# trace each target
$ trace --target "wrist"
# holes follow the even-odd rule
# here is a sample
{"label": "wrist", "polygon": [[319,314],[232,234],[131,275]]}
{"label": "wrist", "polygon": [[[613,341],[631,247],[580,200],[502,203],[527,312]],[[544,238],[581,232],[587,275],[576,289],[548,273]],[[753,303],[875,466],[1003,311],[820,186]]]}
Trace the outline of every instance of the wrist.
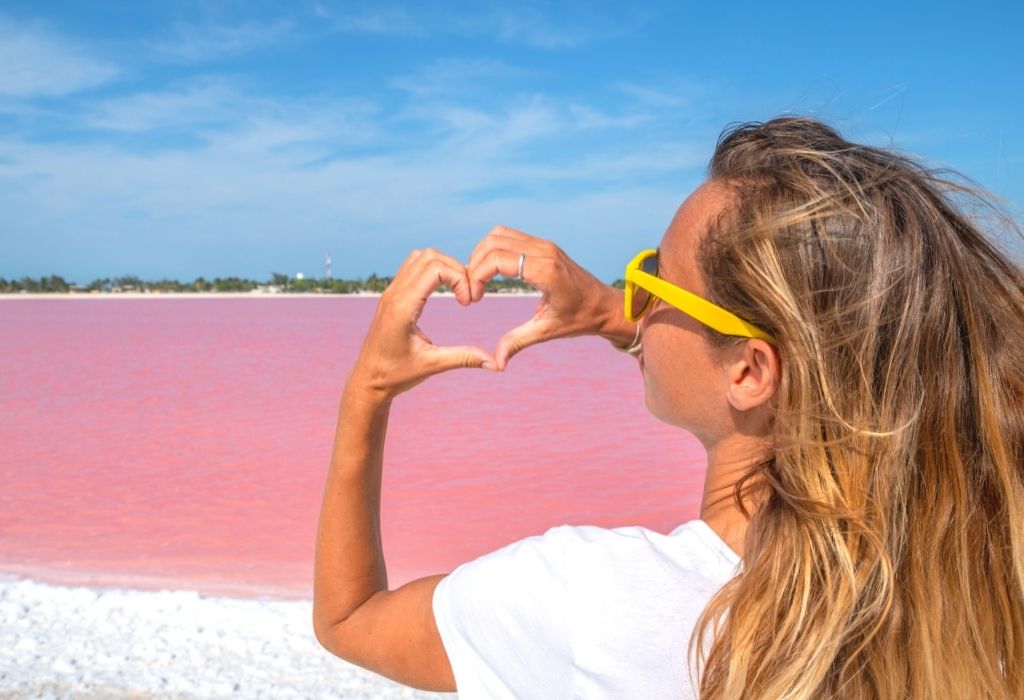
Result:
{"label": "wrist", "polygon": [[634,343],[637,333],[637,325],[626,320],[624,312],[624,291],[605,284],[604,297],[602,304],[601,324],[598,331],[598,335],[607,340],[620,349],[625,348]]}
{"label": "wrist", "polygon": [[617,350],[624,352],[631,355],[636,355],[642,351],[642,332],[640,324],[638,322],[634,327],[634,334],[632,339],[628,344],[624,345],[614,342],[613,343],[613,347]]}
{"label": "wrist", "polygon": [[342,400],[343,404],[368,410],[372,412],[388,408],[394,398],[385,388],[367,380],[357,372],[353,372],[349,377],[342,392]]}

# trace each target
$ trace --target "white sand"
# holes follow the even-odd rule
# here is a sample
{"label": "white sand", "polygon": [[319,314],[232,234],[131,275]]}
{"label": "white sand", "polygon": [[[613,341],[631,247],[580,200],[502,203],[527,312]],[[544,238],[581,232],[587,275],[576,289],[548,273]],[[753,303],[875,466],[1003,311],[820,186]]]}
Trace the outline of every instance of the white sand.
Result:
{"label": "white sand", "polygon": [[26,579],[0,578],[0,698],[148,699],[193,698],[429,698],[449,700],[458,696],[418,691],[397,684],[328,654],[317,642],[311,628],[311,601],[274,601],[205,596],[189,591],[152,592],[56,586]]}

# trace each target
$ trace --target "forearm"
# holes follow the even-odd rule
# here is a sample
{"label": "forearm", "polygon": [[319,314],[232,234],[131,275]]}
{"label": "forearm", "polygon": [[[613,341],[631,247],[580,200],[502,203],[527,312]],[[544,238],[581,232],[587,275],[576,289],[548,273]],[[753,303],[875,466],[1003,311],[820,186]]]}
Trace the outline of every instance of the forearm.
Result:
{"label": "forearm", "polygon": [[383,453],[391,401],[357,390],[350,385],[345,390],[341,399],[332,455],[324,491],[316,540],[313,615],[315,626],[330,626],[342,621],[378,591],[386,591],[388,586],[380,532],[380,503]]}

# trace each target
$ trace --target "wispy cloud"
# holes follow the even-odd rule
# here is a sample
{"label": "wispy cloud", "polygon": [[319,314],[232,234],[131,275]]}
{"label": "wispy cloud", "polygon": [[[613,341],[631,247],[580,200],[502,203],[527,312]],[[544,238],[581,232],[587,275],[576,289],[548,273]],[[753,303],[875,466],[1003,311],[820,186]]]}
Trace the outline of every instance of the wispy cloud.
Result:
{"label": "wispy cloud", "polygon": [[155,136],[165,132],[187,133],[200,142],[205,143],[215,139],[237,151],[262,152],[304,144],[320,143],[327,147],[365,143],[377,132],[373,118],[379,109],[372,101],[360,98],[283,99],[250,94],[229,79],[217,76],[207,76],[184,81],[161,90],[90,101],[86,103],[77,121],[79,128]]}
{"label": "wispy cloud", "polygon": [[692,101],[696,90],[703,91],[702,87],[695,83],[682,83],[677,77],[671,85],[662,85],[654,86],[622,81],[615,83],[613,87],[625,95],[631,103],[636,104],[659,107],[677,107],[682,106]]}
{"label": "wispy cloud", "polygon": [[651,20],[652,12],[636,10],[629,5],[611,4],[597,10],[592,2],[565,2],[553,7],[524,2],[506,6],[479,3],[453,8],[449,3],[423,2],[415,5],[397,5],[384,8],[372,5],[336,7],[322,2],[313,7],[317,15],[332,22],[338,31],[418,37],[435,36],[485,37],[504,43],[547,49],[568,49],[624,35]]}
{"label": "wispy cloud", "polygon": [[487,109],[473,105],[455,102],[409,105],[400,116],[404,121],[420,121],[424,128],[441,140],[446,150],[477,154],[481,158],[513,155],[517,148],[534,143],[540,139],[555,137],[567,128],[564,110],[542,97],[536,96],[515,100]]}
{"label": "wispy cloud", "polygon": [[[289,153],[237,151],[230,136],[195,151],[139,155],[105,145],[85,143],[68,147],[0,141],[0,150],[10,162],[0,165],[0,207],[11,214],[5,227],[12,241],[34,230],[34,244],[57,252],[45,259],[51,270],[66,268],[86,241],[93,254],[139,274],[267,274],[269,261],[282,260],[293,268],[303,258],[333,245],[349,251],[337,270],[354,275],[396,264],[408,249],[425,244],[444,245],[453,255],[467,255],[474,240],[496,223],[510,223],[553,236],[584,254],[602,237],[621,237],[628,231],[658,231],[668,218],[681,190],[677,179],[663,176],[674,163],[659,163],[663,156],[649,152],[645,163],[590,158],[562,167],[536,163],[500,166],[487,159],[438,149],[398,155],[354,155],[332,160],[317,168],[301,167]],[[653,167],[663,175],[656,187],[636,180],[638,171]],[[452,248],[453,234],[464,234],[463,243]],[[510,194],[506,188],[514,182],[520,194]],[[486,197],[476,194],[489,187],[495,190]],[[613,177],[615,188],[600,185]],[[636,238],[624,242],[624,248],[635,246]],[[564,190],[569,181],[579,186]]]}
{"label": "wispy cloud", "polygon": [[295,25],[285,18],[267,22],[246,21],[235,24],[200,25],[179,23],[175,25],[169,37],[151,43],[151,48],[157,56],[170,60],[188,62],[200,62],[231,55],[237,55],[273,45],[286,39],[295,29]]}
{"label": "wispy cloud", "polygon": [[508,83],[531,76],[529,71],[498,60],[482,59],[441,58],[432,61],[411,72],[393,79],[390,85],[401,90],[419,96],[444,96],[459,93],[474,92],[478,94],[488,92],[487,87],[506,86]]}
{"label": "wispy cloud", "polygon": [[459,17],[453,24],[465,33],[494,37],[508,43],[518,43],[548,49],[567,49],[591,43],[619,35],[628,30],[629,21],[623,26],[584,8],[567,3],[561,9],[561,13],[555,16],[538,8],[524,5],[502,7],[480,15]]}
{"label": "wispy cloud", "polygon": [[[273,19],[233,24],[219,20],[176,25],[159,39],[132,43],[148,49],[138,74],[147,78],[59,101],[0,97],[0,108],[19,129],[0,133],[0,211],[8,212],[3,234],[20,274],[76,274],[76,256],[86,250],[93,261],[117,261],[118,270],[90,268],[86,274],[134,273],[143,275],[266,274],[269,260],[297,270],[299,257],[338,245],[351,252],[336,262],[340,275],[385,271],[413,246],[446,244],[454,255],[468,253],[478,236],[499,221],[537,230],[571,246],[575,234],[586,251],[603,235],[620,243],[625,230],[655,231],[667,219],[687,177],[699,178],[702,138],[676,128],[681,106],[652,99],[627,105],[616,86],[567,95],[545,83],[545,68],[531,61],[513,62],[512,53],[465,53],[396,62],[394,70],[362,74],[339,85],[291,92],[248,72],[213,72],[204,62],[253,51],[318,31],[300,22]],[[555,50],[600,40],[618,29],[571,9],[546,15],[527,6],[513,11],[493,8],[460,16],[449,9],[399,6],[344,15],[329,7],[321,21],[336,31],[427,37],[450,36]],[[57,250],[47,258],[27,251]],[[348,38],[318,34],[325,42]],[[636,242],[624,242],[623,257]],[[39,271],[24,265],[38,259]]]}
{"label": "wispy cloud", "polygon": [[201,127],[236,119],[238,115],[231,109],[242,97],[225,83],[214,79],[194,80],[179,88],[136,93],[121,97],[110,98],[89,103],[82,120],[83,126],[98,129],[129,132],[142,132],[163,129],[175,129]]}
{"label": "wispy cloud", "polygon": [[117,66],[93,54],[72,40],[54,33],[40,24],[19,24],[0,17],[0,95],[23,98],[60,96],[74,93],[98,86],[115,78],[121,72]]}
{"label": "wispy cloud", "polygon": [[652,115],[634,110],[620,114],[613,114],[585,105],[574,104],[569,107],[569,113],[574,124],[581,129],[624,129],[637,127],[652,119]]}
{"label": "wispy cloud", "polygon": [[[46,230],[46,245],[70,258],[86,239],[94,253],[139,274],[220,274],[229,272],[262,275],[268,260],[292,259],[333,245],[353,252],[337,261],[339,274],[361,274],[398,262],[409,247],[460,240],[452,254],[467,254],[477,236],[496,223],[559,227],[559,241],[572,247],[576,234],[584,251],[599,236],[622,242],[625,256],[637,239],[622,240],[623,230],[655,231],[668,218],[686,172],[695,177],[703,158],[697,143],[682,138],[645,144],[626,119],[604,116],[598,107],[539,94],[487,109],[451,100],[446,108],[427,111],[413,133],[436,133],[395,146],[395,120],[408,120],[409,104],[388,110],[371,102],[307,98],[301,102],[252,95],[221,78],[90,104],[90,126],[137,136],[182,125],[203,138],[185,147],[145,149],[111,140],[57,144],[0,138],[0,210],[11,212],[7,231]],[[552,160],[547,143],[568,142],[597,128],[618,135],[585,149],[568,149]],[[59,258],[47,258],[51,270],[62,270]],[[217,267],[204,269],[202,259]],[[365,244],[387,240],[387,246]]]}
{"label": "wispy cloud", "polygon": [[402,7],[361,7],[347,6],[339,9],[320,2],[314,6],[314,14],[320,18],[329,21],[334,28],[343,32],[413,36],[423,35],[428,29],[412,10]]}

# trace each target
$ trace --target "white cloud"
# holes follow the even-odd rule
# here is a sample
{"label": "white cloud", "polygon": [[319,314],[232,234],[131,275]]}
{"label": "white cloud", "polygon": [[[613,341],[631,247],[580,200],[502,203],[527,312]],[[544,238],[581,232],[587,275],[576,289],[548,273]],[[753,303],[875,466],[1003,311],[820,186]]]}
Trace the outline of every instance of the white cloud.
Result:
{"label": "white cloud", "polygon": [[682,106],[690,100],[693,86],[679,86],[677,78],[674,85],[653,87],[653,86],[621,81],[615,84],[615,88],[626,95],[632,103],[669,108]]}
{"label": "white cloud", "polygon": [[[352,252],[336,258],[338,275],[358,275],[400,260],[406,250],[429,243],[464,255],[491,225],[505,223],[550,236],[578,250],[590,250],[593,236],[618,240],[635,232],[657,236],[683,193],[679,178],[694,177],[703,161],[698,146],[681,140],[628,146],[615,140],[574,157],[562,152],[557,163],[524,147],[575,133],[571,106],[537,97],[492,113],[453,106],[452,133],[387,152],[386,122],[373,106],[326,103],[305,105],[267,101],[246,118],[204,130],[204,142],[189,149],[137,153],[111,143],[34,143],[0,138],[0,209],[10,213],[3,236],[35,236],[34,249],[59,250],[58,256],[80,253],[117,262],[118,270],[146,274],[269,274],[261,266],[295,267],[300,256],[334,244]],[[170,113],[210,108],[228,112],[250,98],[222,87],[182,91],[181,97],[148,95],[108,117],[124,129],[166,124]],[[82,276],[52,256],[44,264]],[[637,242],[635,236],[624,243],[623,258]],[[361,141],[369,146],[353,151],[344,146]],[[617,270],[596,270],[611,279]]]}
{"label": "white cloud", "polygon": [[183,88],[139,93],[97,101],[88,106],[82,120],[82,126],[116,131],[141,132],[159,129],[193,127],[219,123],[226,119],[233,119],[237,117],[232,111],[232,104],[241,97],[227,86],[215,80],[194,81]]}
{"label": "white cloud", "polygon": [[391,85],[403,91],[419,96],[438,96],[472,92],[480,93],[482,87],[530,76],[529,72],[500,61],[488,59],[465,59],[445,58],[434,60],[410,73],[391,80]]}
{"label": "white cloud", "polygon": [[408,10],[399,7],[363,9],[348,7],[341,11],[321,5],[314,7],[315,14],[324,19],[330,20],[335,28],[344,32],[397,35],[423,35],[427,30],[427,26]]}
{"label": "white cloud", "polygon": [[[499,61],[450,60],[431,63],[422,79],[411,73],[391,83],[400,88],[374,100],[318,95],[285,98],[252,92],[252,85],[222,74],[185,78],[160,88],[114,97],[81,99],[49,119],[76,126],[72,137],[60,143],[0,134],[0,211],[9,212],[0,239],[32,242],[15,260],[17,274],[63,274],[76,278],[128,272],[145,275],[269,274],[269,268],[302,269],[300,256],[345,248],[349,253],[335,257],[338,275],[358,275],[400,260],[409,248],[432,244],[465,255],[489,227],[504,222],[593,251],[589,236],[618,241],[631,231],[657,236],[688,186],[698,178],[713,137],[678,125],[681,108],[656,102],[621,107],[615,89],[605,96],[612,103],[511,90],[499,85],[503,100],[491,100],[479,86],[460,92],[459,82],[518,80],[518,70]],[[608,259],[624,258],[638,241],[632,237]],[[595,269],[610,280],[619,271]],[[57,250],[56,257],[43,257],[42,250]],[[79,260],[91,260],[84,274]]]}
{"label": "white cloud", "polygon": [[303,142],[318,141],[349,144],[365,142],[376,131],[372,119],[377,110],[373,103],[366,99],[302,100],[273,99],[246,94],[229,81],[214,75],[183,82],[166,89],[89,102],[76,122],[87,128],[129,133],[169,131],[183,132],[206,141],[213,139],[232,144],[235,149],[259,152]]}
{"label": "white cloud", "polygon": [[337,8],[321,3],[312,9],[318,17],[330,20],[336,29],[347,32],[419,37],[426,36],[464,36],[492,38],[499,42],[545,49],[568,49],[626,34],[650,20],[650,13],[638,11],[627,5],[610,4],[598,11],[591,2],[565,2],[558,5],[542,7],[536,4],[524,3],[501,7],[471,3],[455,8],[449,4],[434,2],[421,2],[415,5],[383,8],[371,6]]}
{"label": "white cloud", "polygon": [[468,34],[493,36],[507,43],[517,43],[548,49],[562,49],[575,47],[615,36],[623,32],[623,27],[607,22],[596,22],[597,14],[585,13],[566,13],[561,17],[555,17],[534,7],[521,6],[513,8],[506,7],[476,16],[464,16],[455,24]]}
{"label": "white cloud", "polygon": [[110,81],[120,73],[119,69],[109,62],[94,56],[86,49],[37,25],[16,24],[0,17],[0,95],[15,97],[61,96],[85,90]]}
{"label": "white cloud", "polygon": [[532,143],[539,139],[556,136],[567,127],[564,115],[558,107],[544,99],[538,97],[519,101],[499,110],[489,111],[456,105],[437,105],[423,108],[420,113],[425,119],[433,121],[440,125],[445,136],[444,148],[450,152],[459,152],[481,159],[511,155],[510,150]]}
{"label": "white cloud", "polygon": [[633,128],[643,124],[651,119],[652,115],[639,112],[632,112],[616,115],[584,105],[570,105],[569,111],[571,118],[578,128],[585,129],[602,129]]}
{"label": "white cloud", "polygon": [[203,25],[176,24],[170,38],[152,44],[151,48],[157,55],[168,59],[187,62],[199,62],[213,59],[223,56],[241,54],[278,43],[287,37],[294,29],[293,24],[285,19],[271,22],[242,22],[237,24]]}

